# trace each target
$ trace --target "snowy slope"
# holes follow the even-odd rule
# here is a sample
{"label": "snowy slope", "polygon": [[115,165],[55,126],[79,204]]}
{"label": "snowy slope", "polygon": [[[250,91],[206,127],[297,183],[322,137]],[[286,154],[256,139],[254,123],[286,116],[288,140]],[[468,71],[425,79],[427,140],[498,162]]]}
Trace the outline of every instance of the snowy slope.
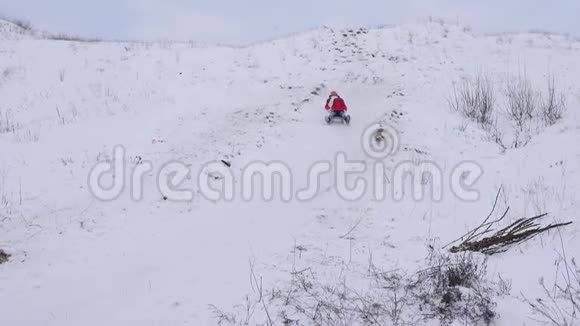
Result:
{"label": "snowy slope", "polygon": [[0,17],[0,40],[4,41],[15,40],[21,40],[27,38],[31,38],[33,35],[32,31],[28,29],[25,29],[26,25],[20,26],[12,22],[3,20]]}
{"label": "snowy slope", "polygon": [[[488,213],[500,186],[506,191],[503,201],[511,206],[510,220],[546,211],[559,220],[577,220],[580,187],[579,110],[580,42],[560,35],[526,34],[477,36],[458,26],[432,22],[369,30],[334,31],[325,27],[283,39],[241,48],[201,47],[180,43],[78,43],[16,37],[8,22],[0,24],[0,106],[0,247],[13,255],[9,262],[0,266],[0,318],[10,325],[216,325],[208,304],[226,308],[240,304],[252,290],[248,277],[251,260],[267,285],[286,283],[291,269],[313,268],[325,275],[345,271],[354,275],[367,267],[370,252],[376,264],[412,270],[424,260],[428,243],[443,246],[479,224]],[[374,163],[360,145],[365,129],[377,121],[393,127],[400,137],[400,150],[386,159],[387,173],[394,171],[400,162],[436,162],[447,178],[454,166],[465,161],[476,161],[485,172],[476,187],[482,197],[474,202],[461,201],[446,188],[441,201],[388,198],[377,203],[369,193],[354,202],[342,199],[336,192],[337,181],[329,175],[321,177],[319,194],[313,199],[269,202],[256,198],[248,203],[237,196],[233,202],[212,202],[197,193],[191,202],[164,201],[156,186],[156,173],[168,162],[179,161],[191,167],[192,177],[185,186],[199,192],[195,177],[206,163],[226,159],[237,176],[248,163],[278,161],[290,166],[296,190],[307,185],[309,168],[318,161],[334,161],[338,152],[353,160]],[[563,120],[539,134],[525,148],[504,150],[489,140],[481,129],[449,110],[447,103],[454,82],[483,70],[499,85],[523,69],[534,82],[543,83],[547,74],[554,74],[568,97],[569,110]],[[539,237],[510,252],[490,258],[490,275],[514,280],[512,294],[540,295],[539,277],[553,277],[555,251],[561,248],[557,233]],[[138,202],[131,199],[129,186],[114,202],[95,200],[86,183],[93,165],[111,159],[115,145],[124,146],[129,168],[148,160],[155,167],[144,179],[145,197]],[[331,89],[343,94],[354,118],[351,126],[325,126],[323,104]],[[501,316],[498,325],[535,325],[525,304],[508,297],[497,306]],[[575,225],[561,234],[570,253],[580,246]],[[351,240],[340,238],[355,226]]]}

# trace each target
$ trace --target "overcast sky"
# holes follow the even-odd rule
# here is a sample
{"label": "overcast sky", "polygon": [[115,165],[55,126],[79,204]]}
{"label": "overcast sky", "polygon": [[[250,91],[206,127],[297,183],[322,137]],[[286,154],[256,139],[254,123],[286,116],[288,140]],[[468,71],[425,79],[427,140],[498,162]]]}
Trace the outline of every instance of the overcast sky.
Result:
{"label": "overcast sky", "polygon": [[569,33],[580,37],[580,0],[369,0],[177,0],[0,0],[0,14],[29,20],[36,27],[54,32],[63,32],[82,36],[118,39],[160,39],[191,40],[240,44],[263,40],[323,25],[334,27],[351,26],[371,26],[409,22],[431,16],[443,18],[470,25],[476,31],[487,32],[528,30],[533,28]]}

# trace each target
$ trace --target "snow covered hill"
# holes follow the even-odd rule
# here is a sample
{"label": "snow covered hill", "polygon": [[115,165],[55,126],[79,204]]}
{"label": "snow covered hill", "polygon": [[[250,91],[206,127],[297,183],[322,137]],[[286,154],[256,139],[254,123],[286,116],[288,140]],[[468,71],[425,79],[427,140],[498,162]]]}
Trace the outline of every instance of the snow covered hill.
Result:
{"label": "snow covered hill", "polygon": [[[580,149],[576,144],[580,136],[580,42],[572,37],[548,34],[473,35],[467,28],[435,21],[386,28],[339,30],[323,28],[248,47],[202,47],[185,43],[68,42],[26,36],[11,24],[0,20],[0,248],[12,256],[0,268],[0,319],[8,325],[217,325],[216,308],[237,311],[248,293],[255,296],[257,279],[274,296],[275,288],[283,288],[298,271],[311,271],[327,283],[343,279],[361,286],[369,269],[369,260],[386,270],[417,271],[424,263],[429,247],[439,249],[481,223],[489,213],[499,190],[501,209],[511,207],[505,225],[519,218],[549,213],[546,222],[563,221],[579,222]],[[488,278],[511,280],[511,295],[497,296],[498,325],[539,325],[521,295],[532,298],[544,295],[539,279],[554,283],[555,261],[565,248],[569,260],[580,246],[577,225],[542,235],[488,260]],[[528,144],[514,149],[503,93],[511,79],[523,75],[542,90],[553,75],[559,91],[566,95],[567,112],[555,125],[533,131]],[[484,73],[494,84],[499,133],[506,139],[503,148],[479,125],[448,108],[454,85]],[[259,186],[250,200],[243,199],[243,173],[257,162],[280,162],[291,171],[291,199],[283,200],[281,191],[274,191],[274,201],[262,200]],[[309,185],[312,166],[327,161],[335,172],[340,155],[367,166],[362,175],[368,182],[363,195],[351,201],[338,191],[343,181],[329,173],[319,177],[316,194],[302,201],[297,191]],[[120,146],[124,149],[125,169],[104,177],[104,183],[125,180],[125,186],[116,200],[102,202],[89,188],[89,175],[97,163],[115,161],[114,150]],[[194,199],[177,202],[159,190],[159,177],[170,162],[178,162],[192,170],[180,189],[190,189]],[[480,194],[477,200],[464,200],[451,186],[454,171],[473,162],[484,172],[472,187]],[[323,105],[331,89],[344,96],[353,119],[350,126],[325,124]],[[227,201],[204,198],[203,183],[217,187],[227,178],[213,173],[207,163],[235,176],[234,199]],[[439,168],[443,182],[440,200],[413,197],[413,190],[438,184],[421,172],[426,161]],[[364,144],[376,138],[378,128],[384,128],[389,140],[397,140],[399,146],[377,160]],[[397,189],[397,176],[404,164],[420,179],[421,187]],[[142,177],[143,199],[135,200],[131,172],[146,163],[153,168]],[[372,180],[385,181],[386,195],[380,201],[374,198]],[[268,323],[261,302],[249,324]],[[385,167],[378,177],[373,168],[380,161]],[[353,188],[356,180],[351,176],[346,187]],[[301,318],[300,326],[312,323]]]}
{"label": "snow covered hill", "polygon": [[13,22],[4,20],[2,20],[0,16],[0,40],[19,40],[32,37],[33,34],[30,27],[24,23],[21,23],[17,21]]}

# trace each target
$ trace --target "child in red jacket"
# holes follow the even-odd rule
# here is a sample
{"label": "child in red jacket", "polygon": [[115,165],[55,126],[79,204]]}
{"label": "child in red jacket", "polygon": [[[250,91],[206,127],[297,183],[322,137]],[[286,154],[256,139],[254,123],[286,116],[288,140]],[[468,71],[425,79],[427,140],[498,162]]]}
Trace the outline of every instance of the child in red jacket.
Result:
{"label": "child in red jacket", "polygon": [[330,113],[326,118],[326,122],[330,124],[335,118],[340,118],[349,125],[350,120],[350,116],[345,113],[349,110],[344,101],[335,91],[332,91],[328,99],[327,99],[325,107],[326,111]]}

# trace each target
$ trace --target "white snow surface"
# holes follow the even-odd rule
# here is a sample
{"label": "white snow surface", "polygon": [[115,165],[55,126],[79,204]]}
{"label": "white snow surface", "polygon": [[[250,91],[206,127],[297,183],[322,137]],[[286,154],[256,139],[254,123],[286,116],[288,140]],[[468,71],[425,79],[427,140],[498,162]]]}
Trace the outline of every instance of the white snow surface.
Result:
{"label": "white snow surface", "polygon": [[[499,187],[505,190],[502,201],[512,207],[507,221],[548,211],[548,221],[579,221],[580,189],[580,87],[580,42],[568,36],[544,34],[473,35],[469,30],[451,24],[430,22],[367,30],[339,31],[323,28],[268,42],[239,48],[194,46],[184,43],[67,42],[20,37],[9,23],[0,22],[0,248],[13,255],[7,263],[0,265],[0,325],[32,325],[217,325],[209,304],[225,309],[244,303],[244,296],[252,291],[249,279],[250,260],[267,287],[287,283],[294,265],[333,273],[365,271],[371,252],[375,263],[390,269],[414,270],[422,265],[428,244],[443,246],[479,224],[488,215]],[[309,167],[317,161],[334,160],[337,153],[345,153],[350,160],[374,161],[363,152],[361,141],[364,129],[377,121],[394,127],[400,135],[401,149],[385,161],[390,170],[403,161],[433,161],[448,176],[459,162],[476,161],[485,171],[476,186],[480,200],[466,203],[445,189],[442,201],[406,199],[375,201],[370,195],[352,202],[339,197],[332,177],[322,177],[319,195],[308,201],[243,201],[237,192],[234,202],[212,202],[197,194],[191,202],[164,201],[156,186],[156,174],[167,162],[178,161],[192,166],[192,180],[186,185],[196,190],[195,175],[205,163],[228,159],[237,175],[251,161],[281,161],[291,167],[297,189],[306,185]],[[455,82],[483,71],[490,75],[499,89],[509,77],[523,72],[540,87],[551,73],[568,99],[568,110],[563,120],[537,134],[527,147],[502,150],[477,126],[449,109],[447,102]],[[569,255],[577,254],[580,243],[575,223],[559,232],[551,232],[489,259],[489,275],[513,280],[512,298],[498,299],[499,325],[539,325],[518,295],[534,297],[543,293],[537,279],[554,277],[554,260],[564,244]],[[136,156],[153,163],[154,169],[144,178],[145,198],[133,201],[128,187],[116,201],[104,202],[94,198],[87,186],[88,173],[97,162],[109,159],[116,144],[125,147],[128,167],[134,167]],[[352,117],[351,126],[325,125],[323,104],[332,89],[344,96]],[[340,238],[356,225],[351,241]],[[295,246],[303,248],[299,257],[292,253]]]}

